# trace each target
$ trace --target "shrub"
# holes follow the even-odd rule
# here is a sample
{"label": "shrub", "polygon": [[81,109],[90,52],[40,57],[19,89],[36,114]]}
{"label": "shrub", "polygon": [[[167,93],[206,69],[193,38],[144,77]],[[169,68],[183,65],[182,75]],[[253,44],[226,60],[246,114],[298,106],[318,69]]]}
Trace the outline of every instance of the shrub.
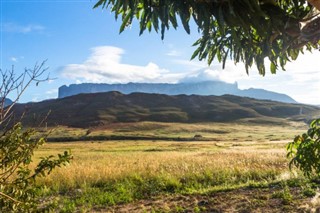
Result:
{"label": "shrub", "polygon": [[[42,82],[49,80],[49,77],[43,79],[41,76],[46,72],[45,61],[40,64],[36,64],[33,69],[26,69],[17,76],[14,69],[4,71],[0,69],[0,154],[0,212],[31,212],[46,206],[37,204],[39,200],[37,196],[39,191],[36,187],[36,177],[48,175],[53,169],[69,162],[71,158],[70,152],[65,152],[56,157],[52,156],[43,157],[33,170],[29,167],[31,163],[34,152],[38,147],[45,143],[45,138],[35,138],[35,129],[29,129],[23,130],[20,122],[17,122],[23,118],[14,116],[14,106],[19,100],[24,91],[33,83],[37,85]],[[14,98],[11,100],[8,99],[9,96]]]}
{"label": "shrub", "polygon": [[70,153],[66,151],[62,154],[60,154],[55,158],[52,156],[43,157],[34,169],[30,169],[29,166],[32,161],[32,157],[35,150],[45,142],[44,138],[37,139],[33,138],[35,131],[32,129],[23,130],[21,124],[18,123],[0,137],[0,200],[1,212],[28,212],[39,208],[37,201],[37,192],[38,190],[35,186],[36,177],[48,175],[55,167],[59,167],[69,162],[71,158]]}
{"label": "shrub", "polygon": [[291,170],[293,165],[298,168],[302,171],[305,176],[309,177],[314,174],[318,176],[320,175],[320,119],[316,119],[311,122],[310,127],[307,132],[301,135],[296,136],[293,142],[290,142],[287,146],[287,157],[291,158],[289,166]]}

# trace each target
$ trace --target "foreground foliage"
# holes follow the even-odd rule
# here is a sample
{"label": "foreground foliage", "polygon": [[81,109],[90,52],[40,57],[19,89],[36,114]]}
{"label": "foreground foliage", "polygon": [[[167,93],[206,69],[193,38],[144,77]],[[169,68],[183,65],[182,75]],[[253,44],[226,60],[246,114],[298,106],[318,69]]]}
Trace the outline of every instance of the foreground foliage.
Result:
{"label": "foreground foliage", "polygon": [[140,24],[140,35],[146,30],[151,31],[152,27],[156,32],[160,31],[163,39],[166,30],[172,27],[176,29],[178,27],[179,17],[186,32],[190,34],[190,28],[189,24],[191,20],[195,22],[199,30],[202,34],[201,38],[193,44],[198,47],[191,58],[207,59],[209,64],[215,59],[222,63],[224,68],[227,58],[231,58],[235,63],[244,62],[247,72],[255,62],[260,74],[265,75],[265,64],[264,59],[267,58],[270,62],[270,69],[273,74],[280,66],[283,70],[285,65],[288,61],[295,60],[305,47],[310,50],[319,48],[320,33],[318,25],[319,25],[320,19],[317,15],[318,11],[309,4],[312,0],[239,0],[235,1],[231,0],[188,0],[184,1],[162,0],[152,0],[148,1],[142,0],[99,0],[94,7],[109,7],[116,17],[121,16],[122,18],[121,33],[126,27],[131,25],[134,19],[138,20]]}
{"label": "foreground foliage", "polygon": [[71,154],[65,151],[64,154],[59,154],[55,159],[53,155],[42,157],[40,161],[32,171],[29,166],[32,162],[32,157],[36,149],[40,146],[44,144],[45,140],[44,138],[36,139],[32,137],[36,132],[32,129],[23,130],[21,124],[18,123],[4,133],[0,138],[0,202],[1,212],[23,212],[32,211],[40,207],[37,201],[37,193],[39,190],[35,185],[37,177],[43,177],[51,173],[54,168],[70,162]]}
{"label": "foreground foliage", "polygon": [[287,147],[288,152],[287,156],[292,158],[290,162],[290,167],[295,166],[302,170],[305,176],[310,177],[314,174],[316,175],[320,175],[320,119],[317,119],[311,122],[310,127],[307,132],[301,135],[296,136],[293,142],[289,143]]}
{"label": "foreground foliage", "polygon": [[[57,159],[52,155],[40,158],[39,162],[34,166],[32,162],[34,153],[39,147],[45,143],[45,139],[38,135],[36,137],[34,129],[23,129],[20,122],[26,111],[20,116],[14,115],[14,107],[18,102],[22,95],[29,86],[34,83],[38,86],[40,83],[48,81],[50,77],[42,78],[43,74],[49,69],[45,65],[46,60],[39,64],[37,62],[32,69],[27,68],[18,74],[15,71],[13,65],[11,70],[2,70],[0,67],[0,212],[33,212],[40,209],[44,210],[45,206],[40,204],[38,194],[41,190],[42,186],[36,185],[38,177],[46,177],[56,167],[64,165],[70,161],[71,157],[70,153],[65,151],[63,154],[58,154]],[[46,118],[45,116],[39,124],[39,127]]]}

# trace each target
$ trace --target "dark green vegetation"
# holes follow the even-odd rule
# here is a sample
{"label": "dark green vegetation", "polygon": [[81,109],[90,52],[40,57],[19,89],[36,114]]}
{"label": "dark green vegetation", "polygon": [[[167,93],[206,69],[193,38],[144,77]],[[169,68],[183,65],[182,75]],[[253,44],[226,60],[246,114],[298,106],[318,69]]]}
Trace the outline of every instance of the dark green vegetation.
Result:
{"label": "dark green vegetation", "polygon": [[302,170],[304,174],[309,177],[315,174],[320,176],[320,155],[319,157],[320,149],[320,118],[311,122],[309,130],[305,133],[301,135],[295,137],[294,141],[288,144],[288,156],[292,158],[290,165],[290,169],[294,165]]}
{"label": "dark green vegetation", "polygon": [[[27,112],[22,122],[28,126],[37,125],[39,124],[51,126],[61,125],[73,127],[93,127],[107,125],[111,123],[126,122],[154,121],[161,122],[178,122],[185,123],[208,122],[229,122],[238,121],[243,119],[258,123],[282,123],[284,119],[291,120],[301,120],[308,121],[315,116],[319,115],[320,111],[319,107],[297,104],[291,104],[226,95],[222,96],[212,96],[182,95],[172,96],[155,94],[135,93],[125,95],[118,92],[110,92],[106,93],[82,94],[55,100],[49,100],[37,103],[32,103],[16,105],[13,109],[18,118],[22,113]],[[46,118],[46,122],[41,122]]]}
{"label": "dark green vegetation", "polygon": [[[178,28],[178,18],[180,18],[183,27],[187,33],[190,33],[189,22],[194,21],[202,35],[200,39],[193,44],[198,47],[191,58],[207,59],[209,64],[215,59],[222,63],[224,67],[227,58],[232,58],[235,63],[244,62],[247,72],[254,63],[257,67],[260,74],[265,75],[265,67],[264,58],[270,61],[270,69],[273,74],[280,66],[283,70],[286,63],[297,58],[299,53],[303,53],[303,47],[307,47],[307,50],[318,49],[320,37],[319,25],[320,17],[313,17],[312,6],[307,2],[314,2],[310,0],[212,0],[189,0],[183,1],[161,0],[152,0],[148,1],[142,0],[98,0],[95,7],[108,7],[114,14],[117,19],[120,15],[122,19],[122,24],[120,28],[120,32],[132,24],[134,19],[138,19],[140,26],[140,35],[146,30],[151,31],[153,28],[156,32],[161,31],[162,40],[164,37],[165,31],[170,28]],[[307,20],[308,22],[304,26],[299,23]]]}

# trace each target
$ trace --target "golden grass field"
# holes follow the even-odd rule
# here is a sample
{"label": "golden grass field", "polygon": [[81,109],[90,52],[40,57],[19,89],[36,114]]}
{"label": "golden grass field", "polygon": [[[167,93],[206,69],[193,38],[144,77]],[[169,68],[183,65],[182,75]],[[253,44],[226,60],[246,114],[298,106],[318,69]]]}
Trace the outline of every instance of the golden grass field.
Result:
{"label": "golden grass field", "polygon": [[[166,194],[180,194],[205,193],[245,186],[265,185],[274,182],[295,178],[296,173],[289,170],[286,155],[286,145],[294,136],[303,132],[306,128],[305,124],[295,123],[281,126],[237,124],[221,124],[217,123],[205,124],[169,124],[144,122],[139,124],[118,125],[104,129],[92,130],[91,134],[107,134],[119,132],[123,133],[125,128],[128,134],[140,134],[149,135],[154,134],[173,135],[177,134],[191,137],[196,134],[200,134],[205,137],[214,139],[210,141],[190,141],[186,142],[164,141],[94,141],[59,143],[48,143],[41,147],[35,154],[36,158],[48,155],[55,155],[69,149],[74,157],[70,165],[56,170],[46,178],[40,180],[38,184],[45,184],[49,191],[53,191],[61,195],[59,207],[62,212],[71,212],[83,209],[90,211],[96,207],[103,208],[112,208],[122,203],[130,203],[150,197]],[[71,129],[57,130],[76,134],[87,130]],[[143,127],[149,125],[154,127],[143,131]],[[77,191],[81,191],[81,195],[75,195]]]}
{"label": "golden grass field", "polygon": [[[264,172],[279,173],[287,171],[287,161],[285,157],[285,144],[271,143],[260,145],[246,144],[242,146],[226,147],[224,143],[208,142],[153,142],[149,141],[137,142],[131,142],[111,141],[113,142],[91,143],[82,142],[69,144],[48,144],[39,151],[37,155],[57,154],[61,150],[71,149],[74,159],[70,165],[55,172],[48,177],[44,181],[50,185],[59,185],[71,187],[77,187],[82,184],[121,178],[132,175],[140,175],[146,177],[163,175],[181,178],[191,173],[195,175],[209,172],[218,173],[227,171],[234,174],[249,173],[259,173]],[[267,146],[275,148],[266,148]]]}

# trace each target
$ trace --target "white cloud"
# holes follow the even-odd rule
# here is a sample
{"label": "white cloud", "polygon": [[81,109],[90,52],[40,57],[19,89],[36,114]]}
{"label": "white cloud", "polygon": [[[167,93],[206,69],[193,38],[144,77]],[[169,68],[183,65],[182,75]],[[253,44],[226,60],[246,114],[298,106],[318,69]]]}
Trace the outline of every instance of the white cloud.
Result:
{"label": "white cloud", "polygon": [[50,79],[47,81],[50,85],[51,84],[56,81],[55,80],[55,79]]}
{"label": "white cloud", "polygon": [[16,57],[17,56],[13,56],[8,59],[12,62],[18,62],[24,59],[24,56]]}
{"label": "white cloud", "polygon": [[[211,66],[209,66],[202,64],[202,68],[195,71],[190,74],[183,79],[181,79],[181,82],[189,82],[208,81],[212,80],[215,81],[221,81],[229,83],[234,83],[239,80],[244,78],[247,76],[245,72],[243,72],[244,68],[243,64],[238,64],[240,65],[235,66],[232,61],[228,60],[225,65],[225,69],[224,70],[221,68],[221,64],[215,63]],[[196,62],[195,63],[194,67],[200,67],[201,65],[200,63]]]}
{"label": "white cloud", "polygon": [[221,64],[215,63],[210,67],[204,62],[185,60],[172,60],[183,67],[184,67],[185,72],[175,73],[169,70],[160,68],[157,64],[150,62],[144,66],[140,66],[121,63],[121,58],[124,53],[124,50],[116,47],[106,46],[99,46],[101,47],[92,48],[92,52],[88,59],[81,64],[69,64],[62,69],[62,76],[69,79],[73,80],[77,83],[87,82],[98,83],[122,83],[135,82],[168,83],[217,80],[232,83],[246,76],[243,65],[234,66],[232,61],[227,61],[225,70],[222,71]]}
{"label": "white cloud", "polygon": [[160,68],[159,66],[154,63],[150,62],[145,66],[141,66],[126,64],[121,63],[121,58],[125,51],[117,47],[105,46],[101,46],[92,49],[92,53],[87,60],[80,64],[70,64],[64,67],[62,71],[63,77],[79,82],[109,83],[117,83],[140,82],[150,82],[157,83],[161,82],[174,83],[180,79],[186,74],[180,74],[172,73],[168,70]]}
{"label": "white cloud", "polygon": [[308,52],[303,55],[300,55],[298,59],[292,62],[288,62],[286,66],[286,71],[282,71],[280,70],[274,75],[267,72],[265,77],[260,76],[255,72],[251,72],[247,78],[241,79],[238,82],[239,87],[243,89],[251,87],[258,88],[262,88],[273,91],[283,93],[289,95],[299,102],[303,103],[314,104],[320,104],[319,93],[320,95],[320,53],[316,52],[310,53]]}
{"label": "white cloud", "polygon": [[15,57],[11,57],[10,60],[13,62],[17,62],[19,60]]}
{"label": "white cloud", "polygon": [[2,31],[6,32],[19,33],[24,33],[24,34],[32,32],[43,32],[45,29],[45,27],[41,25],[35,24],[21,25],[14,23],[4,23],[2,26]]}
{"label": "white cloud", "polygon": [[49,95],[58,94],[58,89],[53,89],[46,91],[46,94]]}
{"label": "white cloud", "polygon": [[286,71],[278,70],[276,74],[271,74],[268,68],[270,63],[266,59],[266,75],[264,76],[259,75],[257,68],[253,65],[249,71],[249,75],[246,74],[245,68],[243,63],[238,63],[236,66],[232,61],[227,60],[225,69],[223,71],[221,64],[217,62],[213,62],[211,66],[207,66],[205,62],[200,62],[196,60],[191,61],[185,60],[176,60],[176,63],[189,68],[194,71],[181,81],[187,81],[218,80],[231,83],[238,82],[239,89],[260,88],[289,95],[297,101],[302,103],[315,104],[320,105],[320,101],[319,97],[320,91],[320,52],[315,52],[311,53],[307,52],[303,55],[300,55],[296,61],[288,62],[286,66]]}
{"label": "white cloud", "polygon": [[[280,70],[274,75],[267,69],[265,77],[259,75],[257,69],[253,66],[247,76],[243,62],[235,65],[232,60],[227,60],[224,71],[220,63],[215,62],[209,67],[205,61],[200,62],[196,60],[173,60],[173,62],[179,65],[184,72],[177,73],[161,68],[156,64],[151,62],[144,66],[131,65],[122,63],[121,60],[124,50],[115,47],[105,46],[92,48],[92,54],[81,64],[70,64],[64,67],[62,71],[63,76],[78,83],[86,82],[103,83],[118,83],[139,82],[162,83],[191,82],[199,81],[218,80],[230,83],[238,82],[239,89],[256,88],[260,88],[286,94],[290,96],[299,102],[311,104],[320,104],[319,93],[320,95],[320,52],[310,53],[299,56],[298,60],[293,62],[288,62],[285,72]],[[266,60],[266,68],[269,64]]]}
{"label": "white cloud", "polygon": [[197,70],[201,69],[206,68],[208,67],[207,63],[204,61],[199,61],[195,59],[193,60],[189,60],[175,59],[177,60],[173,60],[173,62],[181,66],[185,67],[185,69],[192,70],[194,71]]}
{"label": "white cloud", "polygon": [[175,57],[180,56],[181,56],[181,52],[180,52],[176,50],[170,50],[166,55]]}

